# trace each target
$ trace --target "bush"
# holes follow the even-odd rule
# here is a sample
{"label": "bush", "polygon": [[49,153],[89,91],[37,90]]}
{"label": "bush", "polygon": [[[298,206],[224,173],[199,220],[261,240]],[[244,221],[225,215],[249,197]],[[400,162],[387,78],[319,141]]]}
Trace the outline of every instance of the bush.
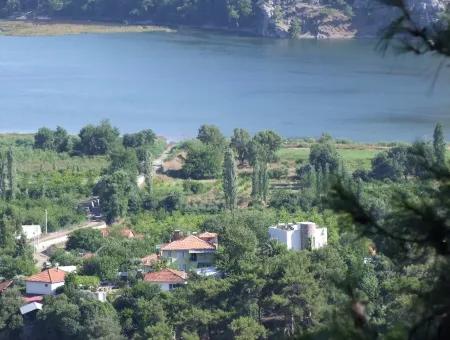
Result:
{"label": "bush", "polygon": [[205,192],[205,186],[203,183],[196,181],[188,180],[183,182],[183,188],[184,192],[189,193],[195,194],[199,194]]}
{"label": "bush", "polygon": [[95,251],[102,246],[104,240],[100,231],[93,229],[80,229],[73,232],[69,237],[66,245],[66,249],[70,250],[71,249],[81,249],[94,252]]}
{"label": "bush", "polygon": [[288,168],[286,167],[279,167],[281,168],[277,168],[269,170],[269,177],[273,179],[279,179],[284,178],[288,176]]}

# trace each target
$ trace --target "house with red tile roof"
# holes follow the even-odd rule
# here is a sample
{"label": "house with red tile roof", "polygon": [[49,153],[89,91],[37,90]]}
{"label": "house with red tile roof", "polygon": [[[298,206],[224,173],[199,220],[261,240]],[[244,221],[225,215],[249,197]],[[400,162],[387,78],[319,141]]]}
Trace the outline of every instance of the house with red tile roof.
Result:
{"label": "house with red tile roof", "polygon": [[167,268],[160,271],[156,272],[147,273],[144,277],[144,281],[153,283],[159,285],[163,291],[169,291],[175,288],[187,283],[187,273],[183,271],[174,270],[174,269]]}
{"label": "house with red tile roof", "polygon": [[51,268],[43,271],[39,273],[26,278],[25,280],[26,286],[26,293],[30,295],[52,295],[56,294],[56,289],[64,285],[64,281],[67,274],[66,272],[58,268]]}
{"label": "house with red tile roof", "polygon": [[177,239],[160,247],[161,257],[170,263],[175,264],[178,269],[184,271],[213,266],[215,261],[215,257],[218,245],[217,240],[217,235],[212,235],[204,233],[207,237],[202,237],[195,235],[191,235]]}

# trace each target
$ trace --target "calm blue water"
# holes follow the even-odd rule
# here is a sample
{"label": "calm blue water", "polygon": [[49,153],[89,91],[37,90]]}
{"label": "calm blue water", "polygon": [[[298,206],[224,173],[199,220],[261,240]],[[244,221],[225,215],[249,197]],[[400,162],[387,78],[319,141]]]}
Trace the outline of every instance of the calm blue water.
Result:
{"label": "calm blue water", "polygon": [[292,41],[230,36],[204,32],[156,33],[66,36],[56,37],[0,37],[0,131],[34,131],[40,127],[61,125],[74,132],[87,123],[94,123],[107,117],[125,133],[147,127],[172,139],[194,136],[201,123],[212,123],[218,125],[229,135],[234,127],[244,127],[253,132],[263,129],[273,129],[286,136],[316,136],[325,131],[339,137],[363,141],[388,140],[409,140],[430,136],[435,121],[442,121],[450,128],[450,72],[444,69],[433,88],[433,79],[439,60],[413,56],[383,57],[374,50],[372,41]]}

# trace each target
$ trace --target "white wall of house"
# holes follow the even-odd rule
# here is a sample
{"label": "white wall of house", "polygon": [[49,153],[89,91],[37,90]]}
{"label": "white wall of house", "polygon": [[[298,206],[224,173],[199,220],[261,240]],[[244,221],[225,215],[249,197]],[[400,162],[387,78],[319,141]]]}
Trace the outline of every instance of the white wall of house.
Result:
{"label": "white wall of house", "polygon": [[[269,227],[269,235],[271,239],[276,240],[286,246],[288,250],[293,250],[297,251],[302,250],[302,233],[300,224],[295,225],[291,225],[288,229],[283,226],[275,226]],[[327,245],[327,228],[323,227],[324,228],[314,228],[313,232],[311,236],[311,249],[318,249],[322,247]]]}
{"label": "white wall of house", "polygon": [[315,231],[313,236],[312,249],[318,249],[322,247],[327,245],[327,228],[317,228]]}
{"label": "white wall of house", "polygon": [[185,250],[181,251],[162,251],[161,256],[165,259],[170,263],[176,263],[177,269],[185,271],[189,270],[193,268],[197,268],[199,264],[204,267],[213,266],[215,259],[215,253],[213,252],[201,253],[197,253],[196,256],[197,257],[196,261],[191,261],[191,255],[189,251]]}
{"label": "white wall of house", "polygon": [[36,238],[37,237],[41,235],[41,226],[39,225],[22,225],[22,231],[25,236],[27,240]]}
{"label": "white wall of house", "polygon": [[162,291],[169,291],[170,289],[170,284],[168,283],[158,283]]}
{"label": "white wall of house", "polygon": [[177,286],[179,286],[187,283],[176,284],[170,283],[160,282],[158,283],[157,283],[160,287],[162,291],[169,291],[173,289]]}
{"label": "white wall of house", "polygon": [[271,227],[270,226],[269,231],[270,238],[276,240],[281,243],[286,245],[287,249],[290,250],[300,250],[300,232],[297,230],[288,230],[282,229],[275,227]]}
{"label": "white wall of house", "polygon": [[56,289],[59,287],[64,285],[64,282],[54,283],[34,282],[30,281],[26,281],[26,292],[27,294],[48,295],[52,295],[56,293]]}

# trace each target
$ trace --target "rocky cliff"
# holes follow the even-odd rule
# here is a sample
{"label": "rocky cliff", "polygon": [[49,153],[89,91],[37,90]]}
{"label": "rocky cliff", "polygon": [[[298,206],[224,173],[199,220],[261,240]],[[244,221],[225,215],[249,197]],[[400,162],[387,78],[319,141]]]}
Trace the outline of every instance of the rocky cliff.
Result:
{"label": "rocky cliff", "polygon": [[[379,30],[387,26],[398,14],[395,9],[382,4],[376,0],[261,0],[258,4],[261,18],[259,22],[258,33],[265,36],[276,37],[290,37],[288,36],[319,38],[336,38],[369,37],[375,36]],[[425,26],[436,20],[449,4],[450,0],[407,0],[408,5],[420,24]]]}

